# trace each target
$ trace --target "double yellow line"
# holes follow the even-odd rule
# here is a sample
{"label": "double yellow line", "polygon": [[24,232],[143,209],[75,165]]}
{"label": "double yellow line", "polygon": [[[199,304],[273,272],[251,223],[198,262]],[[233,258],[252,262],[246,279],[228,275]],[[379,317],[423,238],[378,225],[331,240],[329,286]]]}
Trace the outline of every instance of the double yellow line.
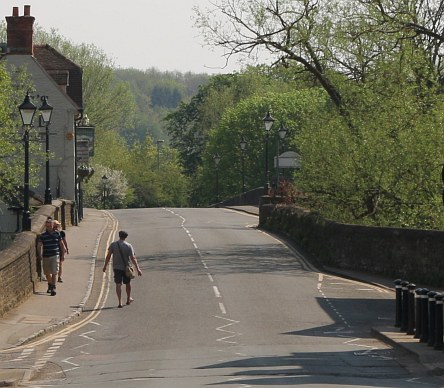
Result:
{"label": "double yellow line", "polygon": [[[50,342],[57,338],[64,337],[87,325],[96,319],[104,307],[109,293],[112,277],[112,270],[110,266],[107,272],[102,274],[102,279],[100,292],[96,303],[92,311],[83,318],[61,330],[49,335],[46,335],[42,338],[38,340],[29,342],[9,349],[3,349],[0,353],[4,353],[37,346]],[[106,212],[109,220],[111,220],[111,230],[107,239],[106,247],[108,247],[116,234],[118,227],[118,222],[114,216],[108,212]],[[104,229],[105,230],[108,225],[108,219],[107,224]]]}

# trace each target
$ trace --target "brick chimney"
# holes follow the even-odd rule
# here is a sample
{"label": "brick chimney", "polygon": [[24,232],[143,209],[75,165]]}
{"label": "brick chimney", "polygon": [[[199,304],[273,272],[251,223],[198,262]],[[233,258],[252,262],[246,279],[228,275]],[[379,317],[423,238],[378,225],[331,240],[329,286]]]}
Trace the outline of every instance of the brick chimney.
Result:
{"label": "brick chimney", "polygon": [[24,16],[19,16],[19,11],[18,7],[13,7],[13,15],[6,17],[7,27],[7,53],[10,54],[33,55],[33,25],[35,20],[34,16],[30,16],[30,5],[24,5]]}

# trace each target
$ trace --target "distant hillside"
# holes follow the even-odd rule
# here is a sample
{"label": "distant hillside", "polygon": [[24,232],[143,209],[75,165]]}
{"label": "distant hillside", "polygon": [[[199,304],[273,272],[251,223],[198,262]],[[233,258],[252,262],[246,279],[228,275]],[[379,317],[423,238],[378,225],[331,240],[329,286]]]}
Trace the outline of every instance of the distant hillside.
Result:
{"label": "distant hillside", "polygon": [[181,101],[189,101],[198,91],[199,86],[207,83],[210,76],[207,74],[201,74],[173,72],[162,72],[153,68],[144,71],[130,68],[131,69],[116,69],[115,74],[118,79],[128,84],[134,95],[137,106],[137,114],[135,126],[131,129],[125,129],[123,135],[131,142],[138,140],[142,140],[147,136],[151,136],[154,140],[161,139],[168,141],[168,136],[165,130],[162,121],[165,116],[179,105]]}

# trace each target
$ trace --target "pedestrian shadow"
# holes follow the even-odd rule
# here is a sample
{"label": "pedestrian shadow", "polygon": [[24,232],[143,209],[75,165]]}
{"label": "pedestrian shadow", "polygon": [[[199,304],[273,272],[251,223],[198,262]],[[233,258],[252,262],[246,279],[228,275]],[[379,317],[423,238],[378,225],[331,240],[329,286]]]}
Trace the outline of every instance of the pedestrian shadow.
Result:
{"label": "pedestrian shadow", "polygon": [[97,312],[101,311],[114,310],[121,310],[121,308],[118,308],[117,304],[116,306],[101,307],[97,308],[85,308],[81,311],[84,313]]}

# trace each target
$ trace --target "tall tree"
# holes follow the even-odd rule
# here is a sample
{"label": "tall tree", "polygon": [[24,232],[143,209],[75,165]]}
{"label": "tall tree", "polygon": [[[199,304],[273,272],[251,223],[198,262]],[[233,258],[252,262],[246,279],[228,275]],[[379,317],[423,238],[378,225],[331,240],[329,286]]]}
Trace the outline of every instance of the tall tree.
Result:
{"label": "tall tree", "polygon": [[276,91],[288,91],[294,89],[296,84],[294,80],[285,77],[285,72],[278,75],[274,72],[270,72],[263,69],[256,69],[252,68],[241,74],[217,75],[211,77],[208,83],[202,86],[190,102],[184,102],[173,112],[166,117],[166,127],[171,139],[171,145],[178,150],[186,173],[191,176],[195,174],[201,162],[210,130],[218,124],[225,111],[253,94],[261,94]]}
{"label": "tall tree", "polygon": [[196,25],[202,30],[204,38],[208,44],[222,47],[226,50],[225,54],[228,60],[233,56],[239,54],[249,57],[255,62],[264,56],[263,50],[271,61],[271,65],[282,64],[287,66],[290,61],[298,64],[312,75],[326,91],[335,105],[342,110],[342,97],[340,91],[331,78],[329,72],[332,68],[329,42],[327,33],[333,26],[330,17],[330,11],[334,6],[334,2],[318,0],[287,0],[279,1],[261,0],[253,2],[246,0],[222,0],[214,3],[212,10],[202,10],[196,7]]}
{"label": "tall tree", "polygon": [[[226,111],[220,121],[210,133],[208,143],[204,153],[202,166],[199,172],[198,186],[202,194],[202,203],[215,201],[216,183],[221,199],[237,196],[242,192],[242,163],[240,143],[242,138],[246,140],[247,144],[244,156],[245,180],[247,190],[266,186],[266,156],[268,156],[268,165],[272,185],[276,180],[276,174],[273,161],[277,155],[278,129],[283,124],[288,130],[287,139],[281,144],[280,153],[284,150],[300,151],[299,134],[302,128],[315,130],[319,124],[317,117],[320,111],[327,109],[327,96],[319,89],[306,90],[283,93],[269,93],[261,96],[255,95],[245,99],[232,108]],[[269,109],[276,120],[268,136],[268,153],[266,153],[266,134],[263,119]],[[215,166],[214,155],[218,154],[220,158],[219,164]],[[219,174],[218,182],[216,182],[216,168]]]}
{"label": "tall tree", "polygon": [[82,68],[83,74],[83,90],[84,110],[93,124],[98,127],[107,130],[118,130],[132,125],[134,121],[135,107],[134,97],[125,83],[118,81],[114,74],[113,63],[105,53],[99,48],[92,44],[83,43],[81,44],[75,44],[62,36],[55,30],[48,32],[37,27],[35,34],[36,43],[48,44],[54,48]]}

